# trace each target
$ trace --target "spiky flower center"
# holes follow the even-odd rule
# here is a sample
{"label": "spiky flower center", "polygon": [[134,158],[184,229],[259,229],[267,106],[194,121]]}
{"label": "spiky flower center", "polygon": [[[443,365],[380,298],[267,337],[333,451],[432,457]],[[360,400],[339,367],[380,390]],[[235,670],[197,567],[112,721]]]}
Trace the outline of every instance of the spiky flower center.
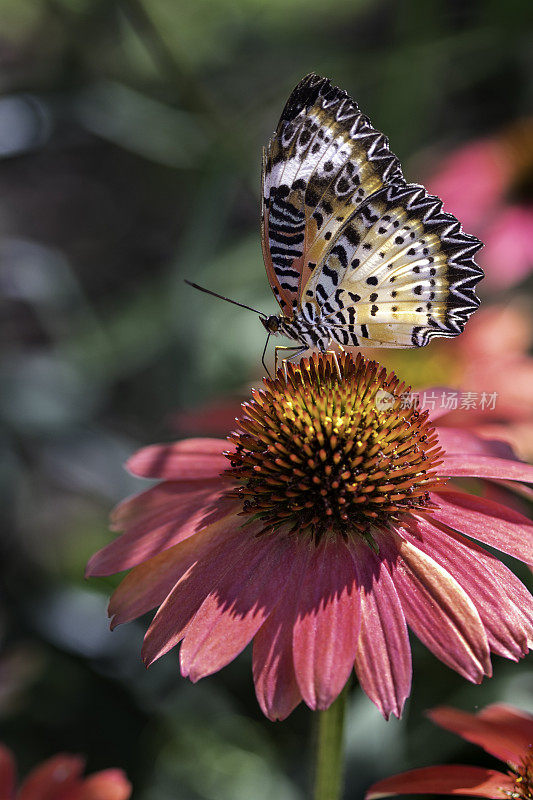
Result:
{"label": "spiky flower center", "polygon": [[513,798],[519,798],[522,800],[533,800],[533,749],[530,745],[529,751],[515,772],[509,773],[514,780],[516,791],[512,794]]}
{"label": "spiky flower center", "polygon": [[429,505],[428,492],[439,483],[434,471],[441,454],[434,430],[427,421],[427,412],[422,413],[405,401],[407,388],[395,375],[359,355],[355,360],[346,353],[336,357],[329,353],[304,360],[297,366],[290,364],[279,370],[275,379],[265,379],[265,389],[254,391],[252,401],[244,404],[237,430],[229,438],[236,446],[236,451],[228,455],[232,463],[226,474],[239,485],[236,491],[243,501],[243,513],[262,520],[267,531],[287,526],[294,531],[309,531],[316,539],[329,530],[345,535],[352,532],[370,537],[373,525],[385,525],[405,511]]}

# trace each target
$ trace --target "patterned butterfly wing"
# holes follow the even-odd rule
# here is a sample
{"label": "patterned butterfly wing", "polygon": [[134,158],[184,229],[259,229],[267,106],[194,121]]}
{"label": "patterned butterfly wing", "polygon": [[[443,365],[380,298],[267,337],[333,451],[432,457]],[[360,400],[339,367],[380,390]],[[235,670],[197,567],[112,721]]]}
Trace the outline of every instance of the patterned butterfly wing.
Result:
{"label": "patterned butterfly wing", "polygon": [[328,79],[311,74],[303,79],[293,91],[283,111],[276,131],[267,148],[263,161],[262,214],[262,245],[268,277],[275,295],[285,315],[290,316],[300,307],[303,289],[317,264],[322,263],[330,241],[334,240],[349,217],[387,183],[403,181],[399,161],[389,150],[387,137],[375,130],[346,92],[332,86]]}
{"label": "patterned butterfly wing", "polygon": [[484,274],[472,258],[482,245],[478,239],[463,233],[457,218],[442,211],[442,202],[419,185],[398,183],[382,188],[363,206],[354,212],[330,241],[322,262],[311,276],[303,290],[303,310],[306,317],[322,327],[330,327],[332,338],[344,346],[416,347],[426,345],[433,336],[451,337],[460,334],[469,316],[480,304],[473,289]]}

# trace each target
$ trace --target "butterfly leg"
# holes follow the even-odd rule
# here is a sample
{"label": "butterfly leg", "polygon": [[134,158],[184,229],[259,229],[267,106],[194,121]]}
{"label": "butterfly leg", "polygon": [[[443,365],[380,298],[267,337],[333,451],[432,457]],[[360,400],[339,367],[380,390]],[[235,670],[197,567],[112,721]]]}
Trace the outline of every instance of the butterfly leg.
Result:
{"label": "butterfly leg", "polygon": [[[309,348],[305,346],[294,346],[290,347],[280,346],[276,346],[275,349],[275,373],[277,373],[278,353],[280,351],[298,351],[293,353],[293,356],[290,357],[291,359],[299,355]],[[287,369],[286,364],[288,359],[282,359],[283,366],[285,378],[287,381]]]}
{"label": "butterfly leg", "polygon": [[[323,352],[331,355],[335,363],[339,380],[343,379],[342,378],[340,368],[337,357],[336,351],[332,349],[328,349]],[[345,351],[342,345],[337,342],[337,346],[342,353],[346,352]]]}
{"label": "butterfly leg", "polygon": [[331,354],[335,363],[338,375],[339,381],[341,381],[342,377],[338,361],[336,352],[334,351],[326,351]]}
{"label": "butterfly leg", "polygon": [[266,352],[271,334],[270,332],[269,332],[266,340],[261,359],[262,364],[265,369],[265,370],[269,377],[270,378],[272,377],[265,361],[265,358]]}

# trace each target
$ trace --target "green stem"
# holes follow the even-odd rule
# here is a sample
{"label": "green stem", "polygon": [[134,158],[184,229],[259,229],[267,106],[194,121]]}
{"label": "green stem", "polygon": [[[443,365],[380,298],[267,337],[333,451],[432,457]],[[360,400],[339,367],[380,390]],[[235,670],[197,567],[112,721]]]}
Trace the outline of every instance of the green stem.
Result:
{"label": "green stem", "polygon": [[343,735],[346,701],[348,690],[348,683],[337,699],[328,710],[317,713],[316,762],[314,800],[339,800],[342,794],[344,757],[343,742]]}

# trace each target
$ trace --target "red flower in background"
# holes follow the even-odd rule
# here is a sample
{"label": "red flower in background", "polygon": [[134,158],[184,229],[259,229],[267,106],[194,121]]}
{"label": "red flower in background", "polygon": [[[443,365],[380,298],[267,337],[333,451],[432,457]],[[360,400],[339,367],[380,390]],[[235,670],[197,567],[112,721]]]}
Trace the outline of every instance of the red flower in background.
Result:
{"label": "red flower in background", "polygon": [[[159,607],[145,638],[143,656],[148,665],[181,642],[181,673],[195,681],[226,666],[253,640],[253,674],[261,710],[271,719],[285,718],[302,699],[313,709],[325,709],[337,698],[354,666],[362,688],[386,716],[400,714],[411,684],[411,658],[407,625],[440,660],[474,683],[491,674],[490,651],[518,661],[533,640],[533,600],[523,585],[499,560],[463,534],[533,564],[533,524],[516,511],[444,484],[444,478],[470,476],[497,481],[533,481],[533,468],[501,454],[501,446],[460,430],[446,429],[447,451],[444,455],[426,414],[401,404],[406,387],[374,362],[340,356],[340,377],[331,355],[288,367],[287,381],[282,370],[246,403],[231,440],[196,439],[145,448],[131,458],[127,467],[136,475],[161,480],[159,484],[117,506],[112,525],[124,534],[90,559],[87,575],[107,575],[131,568],[110,601],[113,627]],[[383,408],[376,400],[379,391],[390,402]]]}
{"label": "red flower in background", "polygon": [[489,798],[501,800],[506,797],[527,800],[533,798],[533,716],[507,705],[493,704],[476,714],[472,714],[446,707],[434,709],[429,715],[436,724],[459,735],[468,741],[481,746],[488,753],[505,762],[511,771],[505,773],[500,771],[472,766],[454,765],[435,766],[412,770],[375,783],[367,793],[366,800],[371,800],[401,794],[435,794],[458,795]]}
{"label": "red flower in background", "polygon": [[475,233],[485,244],[478,261],[485,271],[486,286],[499,287],[509,286],[522,280],[533,268],[533,198],[524,197],[533,166],[533,120],[528,119],[514,124],[500,135],[471,142],[450,154],[436,174],[428,182],[428,189],[443,199],[445,207],[461,219],[465,227]]}
{"label": "red flower in background", "polygon": [[96,773],[87,777],[82,777],[85,761],[82,757],[66,754],[59,754],[34,768],[17,789],[16,782],[16,767],[13,755],[8,748],[0,744],[0,800],[55,800],[128,800],[131,794],[131,785],[122,770],[110,769]]}

